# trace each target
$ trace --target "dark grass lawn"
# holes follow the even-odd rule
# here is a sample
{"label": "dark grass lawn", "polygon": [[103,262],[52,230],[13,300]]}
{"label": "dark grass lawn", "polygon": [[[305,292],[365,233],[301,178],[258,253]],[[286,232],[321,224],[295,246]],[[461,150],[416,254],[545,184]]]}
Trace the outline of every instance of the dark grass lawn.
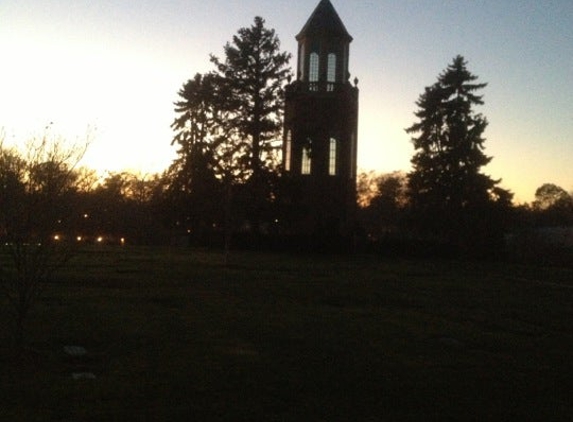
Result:
{"label": "dark grass lawn", "polygon": [[[389,261],[370,256],[298,256],[246,253],[233,254],[231,267],[223,269],[221,254],[187,249],[104,248],[84,251],[56,278],[48,283],[30,318],[26,352],[16,355],[11,348],[5,305],[1,309],[0,421],[391,421],[462,420],[573,421],[573,271],[513,265],[436,261]],[[86,357],[69,358],[62,349],[69,344],[87,348]],[[92,372],[97,379],[73,380],[72,373]]]}

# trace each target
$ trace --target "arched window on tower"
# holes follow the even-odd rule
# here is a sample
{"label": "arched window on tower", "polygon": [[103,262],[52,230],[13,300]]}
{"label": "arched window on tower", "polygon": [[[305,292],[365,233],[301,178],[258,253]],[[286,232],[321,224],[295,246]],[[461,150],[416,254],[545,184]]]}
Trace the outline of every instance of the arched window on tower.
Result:
{"label": "arched window on tower", "polygon": [[299,57],[300,55],[299,64],[299,75],[298,79],[300,80],[300,79],[304,80],[304,74],[305,68],[304,70],[305,62],[305,49],[304,44],[301,44],[300,46]]}
{"label": "arched window on tower", "polygon": [[334,138],[330,138],[329,149],[329,175],[334,177],[337,173],[337,140]]}
{"label": "arched window on tower", "polygon": [[286,138],[285,149],[284,165],[285,171],[290,171],[291,169],[291,163],[292,141],[292,133],[290,129],[287,132]]}
{"label": "arched window on tower", "polygon": [[336,81],[336,54],[332,53],[328,53],[327,70],[327,90],[329,91],[333,91],[334,89],[334,84]]}
{"label": "arched window on tower", "polygon": [[301,174],[304,175],[310,175],[311,173],[311,149],[310,145],[312,141],[308,140],[309,145],[305,146],[302,149],[301,166]]}
{"label": "arched window on tower", "polygon": [[310,82],[309,88],[312,92],[318,90],[319,72],[319,55],[315,52],[311,52],[309,60],[309,84]]}

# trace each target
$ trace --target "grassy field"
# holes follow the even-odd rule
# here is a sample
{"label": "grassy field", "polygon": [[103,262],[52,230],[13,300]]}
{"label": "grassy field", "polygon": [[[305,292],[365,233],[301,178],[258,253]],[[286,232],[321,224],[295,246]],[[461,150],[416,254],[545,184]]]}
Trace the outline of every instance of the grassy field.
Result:
{"label": "grassy field", "polygon": [[[512,265],[438,261],[389,261],[370,256],[302,256],[244,253],[233,254],[229,268],[223,268],[221,254],[189,249],[125,248],[84,250],[56,279],[49,281],[29,320],[27,352],[16,354],[11,347],[6,306],[0,307],[1,326],[0,421],[433,421],[462,420],[573,421],[573,271]],[[69,357],[63,349],[71,344],[87,349],[85,357]],[[96,379],[73,379],[76,373],[93,373]]]}

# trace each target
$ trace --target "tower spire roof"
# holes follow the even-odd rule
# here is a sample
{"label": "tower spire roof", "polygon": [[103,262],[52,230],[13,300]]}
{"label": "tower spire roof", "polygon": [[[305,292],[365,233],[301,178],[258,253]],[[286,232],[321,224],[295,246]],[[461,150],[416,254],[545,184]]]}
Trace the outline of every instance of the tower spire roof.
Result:
{"label": "tower spire roof", "polygon": [[296,37],[297,40],[309,35],[314,35],[324,33],[331,35],[340,36],[344,38],[349,42],[352,41],[352,37],[348,32],[346,28],[332,4],[329,0],[321,0],[302,29]]}

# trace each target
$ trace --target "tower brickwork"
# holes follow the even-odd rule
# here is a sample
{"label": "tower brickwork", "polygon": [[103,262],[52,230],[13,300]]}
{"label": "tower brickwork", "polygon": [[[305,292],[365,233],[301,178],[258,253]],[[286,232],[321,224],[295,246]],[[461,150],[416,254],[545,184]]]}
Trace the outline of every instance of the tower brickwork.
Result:
{"label": "tower brickwork", "polygon": [[349,61],[349,48],[352,38],[329,0],[321,0],[305,25],[296,37],[298,44],[297,78],[286,88],[283,148],[283,169],[297,187],[293,200],[300,211],[300,217],[292,227],[292,231],[298,234],[346,238],[351,235],[355,225],[356,193],[357,132],[358,122],[358,94],[357,82],[350,84]]}

